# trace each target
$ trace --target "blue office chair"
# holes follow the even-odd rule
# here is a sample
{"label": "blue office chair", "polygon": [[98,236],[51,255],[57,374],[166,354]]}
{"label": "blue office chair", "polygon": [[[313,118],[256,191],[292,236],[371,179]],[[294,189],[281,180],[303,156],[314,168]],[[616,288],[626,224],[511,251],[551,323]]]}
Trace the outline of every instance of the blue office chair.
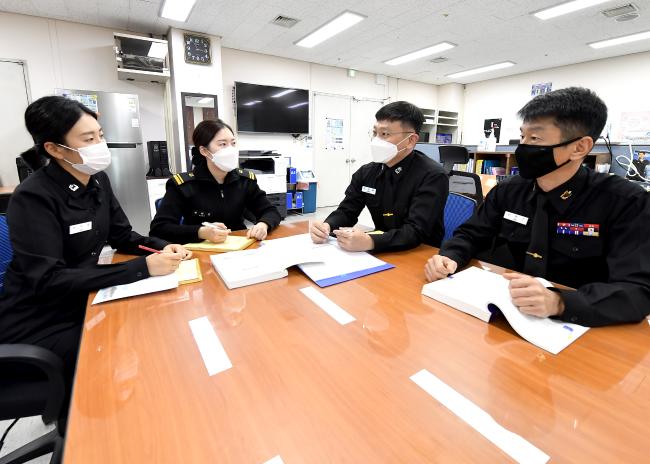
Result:
{"label": "blue office chair", "polygon": [[[41,415],[46,423],[62,420],[62,409],[65,393],[63,374],[63,364],[60,358],[52,352],[39,346],[24,344],[0,344],[0,420],[15,419],[4,433],[3,438],[19,418]],[[60,463],[63,446],[63,439],[60,429],[56,427],[52,431],[0,458],[0,464],[20,464],[49,453],[53,453],[49,463]],[[0,293],[3,289],[5,273],[13,255],[6,216],[0,214]]]}
{"label": "blue office chair", "polygon": [[164,198],[160,198],[156,200],[155,201],[155,207],[156,211],[158,211],[162,203],[163,199]]}
{"label": "blue office chair", "polygon": [[472,215],[476,208],[476,200],[457,193],[450,192],[444,209],[444,222],[445,234],[443,240],[443,242],[451,238],[456,228],[468,220]]}
{"label": "blue office chair", "polygon": [[13,255],[12,250],[11,243],[9,239],[9,231],[6,217],[4,214],[0,216],[0,294],[2,293],[4,286],[4,277],[8,266],[11,261]]}

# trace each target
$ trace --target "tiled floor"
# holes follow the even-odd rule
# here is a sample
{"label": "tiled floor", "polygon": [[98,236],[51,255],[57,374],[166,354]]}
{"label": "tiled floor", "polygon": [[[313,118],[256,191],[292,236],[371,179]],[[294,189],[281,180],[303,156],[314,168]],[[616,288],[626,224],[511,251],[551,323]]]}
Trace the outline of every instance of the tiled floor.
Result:
{"label": "tiled floor", "polygon": [[[23,445],[37,438],[52,429],[52,426],[45,426],[40,417],[22,418],[9,433],[4,446],[0,455],[4,455]],[[283,222],[295,222],[309,220],[324,220],[336,207],[325,207],[323,208],[318,208],[315,213],[309,213],[300,215],[294,214],[289,215]],[[369,212],[366,207],[362,212],[359,218],[358,224],[373,228],[373,222]],[[31,461],[31,463],[40,464],[44,464],[49,463],[50,454]],[[11,421],[0,421],[0,437],[5,430],[10,425]]]}
{"label": "tiled floor", "polygon": [[[5,443],[0,456],[3,456],[27,443],[32,441],[53,429],[53,425],[45,426],[39,415],[34,417],[24,418],[20,419],[16,425],[11,430],[7,436]],[[46,464],[50,462],[51,453],[30,461],[30,464]],[[0,437],[12,421],[0,421]]]}

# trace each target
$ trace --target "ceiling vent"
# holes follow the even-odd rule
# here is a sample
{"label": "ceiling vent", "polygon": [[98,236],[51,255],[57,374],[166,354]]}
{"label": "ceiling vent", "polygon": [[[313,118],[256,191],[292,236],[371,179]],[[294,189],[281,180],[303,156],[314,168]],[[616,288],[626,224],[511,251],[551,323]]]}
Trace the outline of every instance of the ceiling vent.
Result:
{"label": "ceiling vent", "polygon": [[287,17],[285,16],[279,15],[270,23],[286,28],[290,28],[294,26],[300,20],[293,18]]}
{"label": "ceiling vent", "polygon": [[431,60],[430,61],[430,62],[435,64],[442,63],[448,61],[448,58],[446,57],[438,57]]}
{"label": "ceiling vent", "polygon": [[613,8],[605,10],[601,12],[605,17],[609,18],[613,18],[619,22],[629,21],[635,19],[639,17],[638,9],[635,5],[630,3]]}

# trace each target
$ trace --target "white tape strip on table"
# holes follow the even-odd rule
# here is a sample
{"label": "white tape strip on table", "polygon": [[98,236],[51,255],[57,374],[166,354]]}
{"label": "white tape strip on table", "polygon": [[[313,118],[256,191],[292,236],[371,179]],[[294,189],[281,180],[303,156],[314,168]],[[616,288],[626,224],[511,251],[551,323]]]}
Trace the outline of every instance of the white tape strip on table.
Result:
{"label": "white tape strip on table", "polygon": [[339,306],[315,288],[315,287],[310,286],[300,289],[303,294],[319,307],[326,313],[340,324],[344,325],[356,320],[353,316]]}
{"label": "white tape strip on table", "polygon": [[427,370],[424,369],[410,377],[411,380],[490,441],[519,463],[536,464],[544,464],[550,459],[548,455],[520,436],[506,429],[499,424],[486,412],[439,379]]}
{"label": "white tape strip on table", "polygon": [[189,321],[189,325],[204,362],[209,375],[211,376],[231,368],[232,364],[212,326],[207,316],[205,316]]}
{"label": "white tape strip on table", "polygon": [[262,464],[284,464],[283,460],[282,460],[281,456],[277,455],[264,463]]}

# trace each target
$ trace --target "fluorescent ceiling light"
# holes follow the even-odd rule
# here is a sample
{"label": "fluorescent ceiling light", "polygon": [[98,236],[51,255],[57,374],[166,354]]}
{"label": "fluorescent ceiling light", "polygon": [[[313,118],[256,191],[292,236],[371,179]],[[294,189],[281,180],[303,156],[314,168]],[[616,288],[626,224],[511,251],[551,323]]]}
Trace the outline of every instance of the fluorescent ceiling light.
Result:
{"label": "fluorescent ceiling light", "polygon": [[553,18],[593,6],[604,3],[610,0],[575,0],[548,8],[534,13],[534,16],[540,19],[545,20]]}
{"label": "fluorescent ceiling light", "polygon": [[288,94],[296,91],[296,89],[287,89],[271,96],[273,98],[278,98]]}
{"label": "fluorescent ceiling light", "polygon": [[456,47],[456,45],[448,42],[443,42],[436,45],[432,46],[400,56],[392,59],[385,62],[385,64],[392,65],[397,65],[412,61],[421,58],[445,51],[450,49]]}
{"label": "fluorescent ceiling light", "polygon": [[619,45],[638,41],[650,39],[650,31],[645,31],[647,32],[643,32],[625,36],[592,43],[587,44],[593,48],[598,49],[606,47]]}
{"label": "fluorescent ceiling light", "polygon": [[197,101],[198,104],[202,104],[213,103],[214,99],[210,97],[204,97]]}
{"label": "fluorescent ceiling light", "polygon": [[290,109],[291,109],[306,105],[308,105],[309,102],[308,101],[306,102],[302,102],[286,107]]}
{"label": "fluorescent ceiling light", "polygon": [[302,47],[311,48],[351,27],[367,17],[348,11],[346,11],[341,14],[297,42],[294,44]]}
{"label": "fluorescent ceiling light", "polygon": [[185,22],[188,17],[190,12],[196,1],[197,0],[165,0],[160,14],[161,17],[181,22]]}
{"label": "fluorescent ceiling light", "polygon": [[243,104],[243,106],[251,106],[262,102],[259,100],[253,100],[255,101],[250,101],[246,103]]}
{"label": "fluorescent ceiling light", "polygon": [[509,61],[482,67],[460,72],[452,74],[445,76],[451,78],[457,78],[487,72],[505,68],[510,67],[516,64],[512,62]]}
{"label": "fluorescent ceiling light", "polygon": [[167,44],[159,42],[152,42],[150,48],[148,52],[148,57],[163,59],[166,57],[168,50]]}

